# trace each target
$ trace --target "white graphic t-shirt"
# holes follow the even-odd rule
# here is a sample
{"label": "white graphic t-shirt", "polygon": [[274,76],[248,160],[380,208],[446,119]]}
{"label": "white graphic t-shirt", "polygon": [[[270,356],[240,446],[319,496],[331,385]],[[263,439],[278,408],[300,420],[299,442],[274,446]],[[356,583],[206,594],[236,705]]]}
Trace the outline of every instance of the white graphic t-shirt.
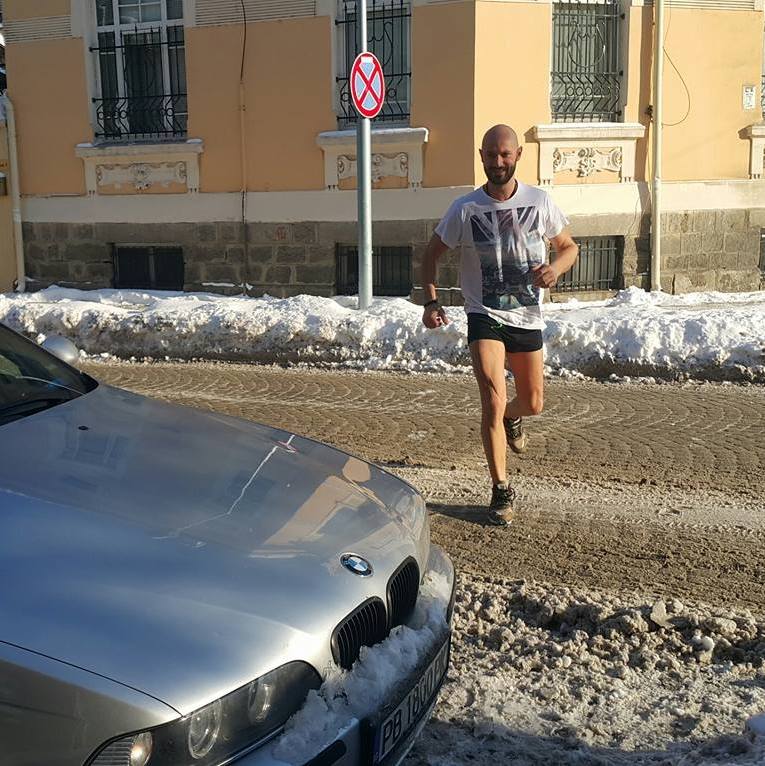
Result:
{"label": "white graphic t-shirt", "polygon": [[502,324],[528,329],[543,329],[545,325],[541,313],[541,289],[533,286],[533,267],[543,264],[546,258],[545,240],[558,235],[569,222],[545,190],[518,182],[515,194],[503,203],[489,196],[482,187],[454,201],[434,231],[451,250],[461,245],[461,286],[466,312],[487,314]]}

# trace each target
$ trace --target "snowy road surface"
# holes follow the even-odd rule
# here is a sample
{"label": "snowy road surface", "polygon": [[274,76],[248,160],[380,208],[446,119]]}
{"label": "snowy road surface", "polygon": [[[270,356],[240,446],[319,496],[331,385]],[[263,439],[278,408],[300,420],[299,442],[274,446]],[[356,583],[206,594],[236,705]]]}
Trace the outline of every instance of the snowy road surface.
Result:
{"label": "snowy road surface", "polygon": [[765,393],[762,387],[709,384],[636,385],[555,382],[548,385],[546,414],[530,421],[531,447],[526,456],[511,458],[510,470],[520,495],[518,521],[509,531],[480,525],[480,510],[488,491],[477,426],[479,409],[474,382],[468,376],[304,371],[238,365],[88,364],[87,371],[108,382],[168,400],[255,419],[328,441],[391,467],[423,491],[432,513],[433,539],[448,548],[460,572],[452,667],[437,712],[407,760],[407,766],[587,765],[641,766],[755,765],[765,763],[765,744],[741,736],[745,718],[765,709]]}

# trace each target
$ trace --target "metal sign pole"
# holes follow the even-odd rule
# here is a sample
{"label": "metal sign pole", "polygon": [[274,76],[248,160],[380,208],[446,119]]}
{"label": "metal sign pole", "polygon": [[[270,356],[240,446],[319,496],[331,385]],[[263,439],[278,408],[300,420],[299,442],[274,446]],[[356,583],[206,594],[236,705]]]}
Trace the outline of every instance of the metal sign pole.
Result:
{"label": "metal sign pole", "polygon": [[[358,309],[366,309],[371,305],[373,276],[372,265],[371,171],[371,120],[358,114],[357,129],[357,190],[358,212],[358,283],[359,292]],[[356,0],[359,35],[359,53],[368,52],[367,33],[367,13],[366,0]]]}

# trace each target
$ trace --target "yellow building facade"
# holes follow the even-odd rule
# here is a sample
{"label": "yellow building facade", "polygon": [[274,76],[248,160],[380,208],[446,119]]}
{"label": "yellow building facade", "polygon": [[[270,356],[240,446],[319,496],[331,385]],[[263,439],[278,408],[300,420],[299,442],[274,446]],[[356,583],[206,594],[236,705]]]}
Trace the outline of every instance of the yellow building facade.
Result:
{"label": "yellow building facade", "polygon": [[[347,75],[355,51],[356,3],[333,0],[4,0],[9,95],[16,114],[27,290],[54,283],[85,288],[135,287],[284,295],[304,292],[327,295],[356,291],[355,116],[348,100]],[[484,130],[496,123],[512,124],[525,148],[518,172],[521,180],[547,188],[571,220],[573,233],[583,242],[581,263],[562,291],[597,293],[650,282],[653,7],[642,0],[455,0],[368,0],[370,44],[386,68],[387,103],[373,127],[373,204],[376,294],[411,295],[416,289],[417,265],[434,226],[451,201],[485,181],[477,151]],[[763,271],[760,244],[765,221],[765,136],[761,103],[763,0],[677,0],[668,4],[665,40],[662,285],[666,291],[759,289]],[[445,298],[459,299],[456,255],[444,257],[438,278]]]}

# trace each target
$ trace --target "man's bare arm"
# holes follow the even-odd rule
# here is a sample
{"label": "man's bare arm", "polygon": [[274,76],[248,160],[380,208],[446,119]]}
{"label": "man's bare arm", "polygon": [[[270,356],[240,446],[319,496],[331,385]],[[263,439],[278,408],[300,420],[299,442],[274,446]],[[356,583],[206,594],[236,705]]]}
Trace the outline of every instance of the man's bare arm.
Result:
{"label": "man's bare arm", "polygon": [[554,252],[551,262],[535,268],[534,285],[538,287],[550,288],[554,286],[560,276],[570,270],[577,260],[579,249],[567,229],[563,229],[558,235],[550,239]]}
{"label": "man's bare arm", "polygon": [[424,296],[423,303],[432,305],[425,307],[423,314],[423,323],[431,329],[448,323],[448,319],[442,307],[433,302],[437,300],[435,278],[436,280],[436,267],[438,258],[449,249],[443,242],[437,234],[433,234],[424,253],[421,269],[421,280]]}

